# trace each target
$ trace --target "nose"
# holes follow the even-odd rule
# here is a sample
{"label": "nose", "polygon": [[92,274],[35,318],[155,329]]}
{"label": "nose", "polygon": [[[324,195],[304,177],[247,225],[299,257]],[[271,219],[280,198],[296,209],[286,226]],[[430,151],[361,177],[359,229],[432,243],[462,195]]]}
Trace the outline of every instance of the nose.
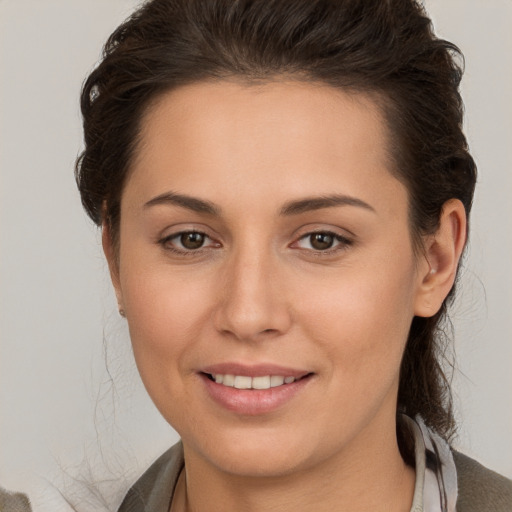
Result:
{"label": "nose", "polygon": [[275,257],[265,251],[240,251],[227,261],[222,275],[219,299],[214,319],[216,329],[223,334],[245,341],[255,341],[276,337],[289,330],[291,323],[291,314],[286,302],[283,277]]}

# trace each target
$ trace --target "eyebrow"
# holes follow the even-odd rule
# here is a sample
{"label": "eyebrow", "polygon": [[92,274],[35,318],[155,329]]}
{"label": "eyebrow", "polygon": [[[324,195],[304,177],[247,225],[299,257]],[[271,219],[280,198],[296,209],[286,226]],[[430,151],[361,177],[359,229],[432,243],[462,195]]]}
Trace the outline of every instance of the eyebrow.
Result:
{"label": "eyebrow", "polygon": [[[359,207],[374,212],[376,211],[372,206],[360,199],[351,196],[335,194],[326,196],[312,197],[288,202],[281,208],[280,215],[285,216],[291,216],[321,209],[342,206],[352,206]],[[186,195],[173,192],[167,192],[153,198],[144,204],[144,209],[157,205],[173,205],[188,209],[195,212],[211,215],[219,216],[222,210],[212,202]]]}
{"label": "eyebrow", "polygon": [[173,205],[188,209],[195,212],[213,215],[220,215],[220,209],[215,205],[212,202],[185,195],[172,192],[167,192],[155,197],[144,204],[144,209],[157,205]]}
{"label": "eyebrow", "polygon": [[370,205],[362,200],[351,196],[334,194],[326,196],[307,198],[286,203],[281,210],[281,215],[286,216],[296,215],[310,211],[339,206],[353,206],[362,208],[371,211],[375,213],[375,209]]}

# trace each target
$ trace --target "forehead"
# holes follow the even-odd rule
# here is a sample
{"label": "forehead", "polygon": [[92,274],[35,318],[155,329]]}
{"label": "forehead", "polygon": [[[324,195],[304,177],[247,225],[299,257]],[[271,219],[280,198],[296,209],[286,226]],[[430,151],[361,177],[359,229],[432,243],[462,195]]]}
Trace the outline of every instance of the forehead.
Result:
{"label": "forehead", "polygon": [[[314,143],[320,140],[327,142],[337,137],[326,137],[326,131],[336,131],[338,136],[348,135],[349,129],[356,137],[362,129],[374,141],[387,139],[386,124],[375,98],[365,94],[346,91],[317,82],[289,81],[274,81],[263,83],[256,83],[236,81],[197,82],[169,91],[159,96],[151,103],[141,121],[141,132],[143,144],[157,142],[164,126],[167,130],[176,129],[175,136],[186,135],[205,136],[204,143],[216,137],[230,136],[242,142],[242,136],[250,137],[256,141],[285,127],[287,131],[279,133],[280,145],[286,138],[307,139]],[[387,149],[374,143],[371,149]]]}
{"label": "forehead", "polygon": [[192,188],[196,196],[240,192],[249,186],[255,198],[259,190],[264,195],[273,185],[273,195],[279,187],[285,195],[303,195],[307,188],[311,194],[325,194],[335,185],[345,189],[336,192],[363,195],[381,190],[394,180],[391,171],[387,127],[377,103],[366,95],[346,92],[323,84],[286,81],[271,82],[257,85],[237,82],[222,81],[191,84],[165,93],[150,105],[142,120],[140,140],[129,182],[136,181],[138,192],[146,196],[155,195],[169,189],[188,192]]}

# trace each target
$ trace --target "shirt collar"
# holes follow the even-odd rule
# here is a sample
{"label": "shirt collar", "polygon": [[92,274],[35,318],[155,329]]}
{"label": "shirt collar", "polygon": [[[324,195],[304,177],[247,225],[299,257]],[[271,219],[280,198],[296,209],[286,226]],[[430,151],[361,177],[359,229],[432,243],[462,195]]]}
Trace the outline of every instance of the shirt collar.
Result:
{"label": "shirt collar", "polygon": [[457,497],[457,475],[454,460],[448,443],[427,427],[421,417],[417,416],[413,419],[402,414],[403,423],[414,441],[416,479],[413,503],[410,512],[455,512]]}

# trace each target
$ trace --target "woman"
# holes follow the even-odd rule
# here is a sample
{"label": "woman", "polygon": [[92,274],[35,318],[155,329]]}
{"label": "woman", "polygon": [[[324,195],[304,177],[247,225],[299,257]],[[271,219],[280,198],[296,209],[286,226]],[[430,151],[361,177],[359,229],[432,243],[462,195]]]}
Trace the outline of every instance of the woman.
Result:
{"label": "woman", "polygon": [[510,508],[510,483],[460,455],[451,453],[447,444],[454,427],[447,383],[439,364],[438,327],[452,293],[459,261],[464,246],[476,172],[461,130],[460,71],[452,58],[457,49],[433,37],[426,15],[413,2],[236,2],[152,1],[112,35],[103,61],[85,85],[82,97],[86,146],[76,172],[87,213],[103,228],[103,241],[122,315],[127,318],[137,364],[149,394],[165,418],[180,434],[183,441],[152,466],[127,496],[120,510],[304,510],[455,510],[499,510]]}
{"label": "woman", "polygon": [[439,326],[453,292],[460,258],[465,245],[476,173],[463,133],[456,46],[435,38],[422,8],[413,1],[153,1],[146,4],[110,36],[102,62],[85,83],[82,96],[86,148],[77,164],[77,178],[85,210],[102,229],[104,247],[122,316],[127,319],[138,369],[154,403],[183,441],[161,457],[131,489],[119,510],[456,510],[508,510],[512,503],[512,483],[448,448],[454,425],[448,384],[440,365]]}

